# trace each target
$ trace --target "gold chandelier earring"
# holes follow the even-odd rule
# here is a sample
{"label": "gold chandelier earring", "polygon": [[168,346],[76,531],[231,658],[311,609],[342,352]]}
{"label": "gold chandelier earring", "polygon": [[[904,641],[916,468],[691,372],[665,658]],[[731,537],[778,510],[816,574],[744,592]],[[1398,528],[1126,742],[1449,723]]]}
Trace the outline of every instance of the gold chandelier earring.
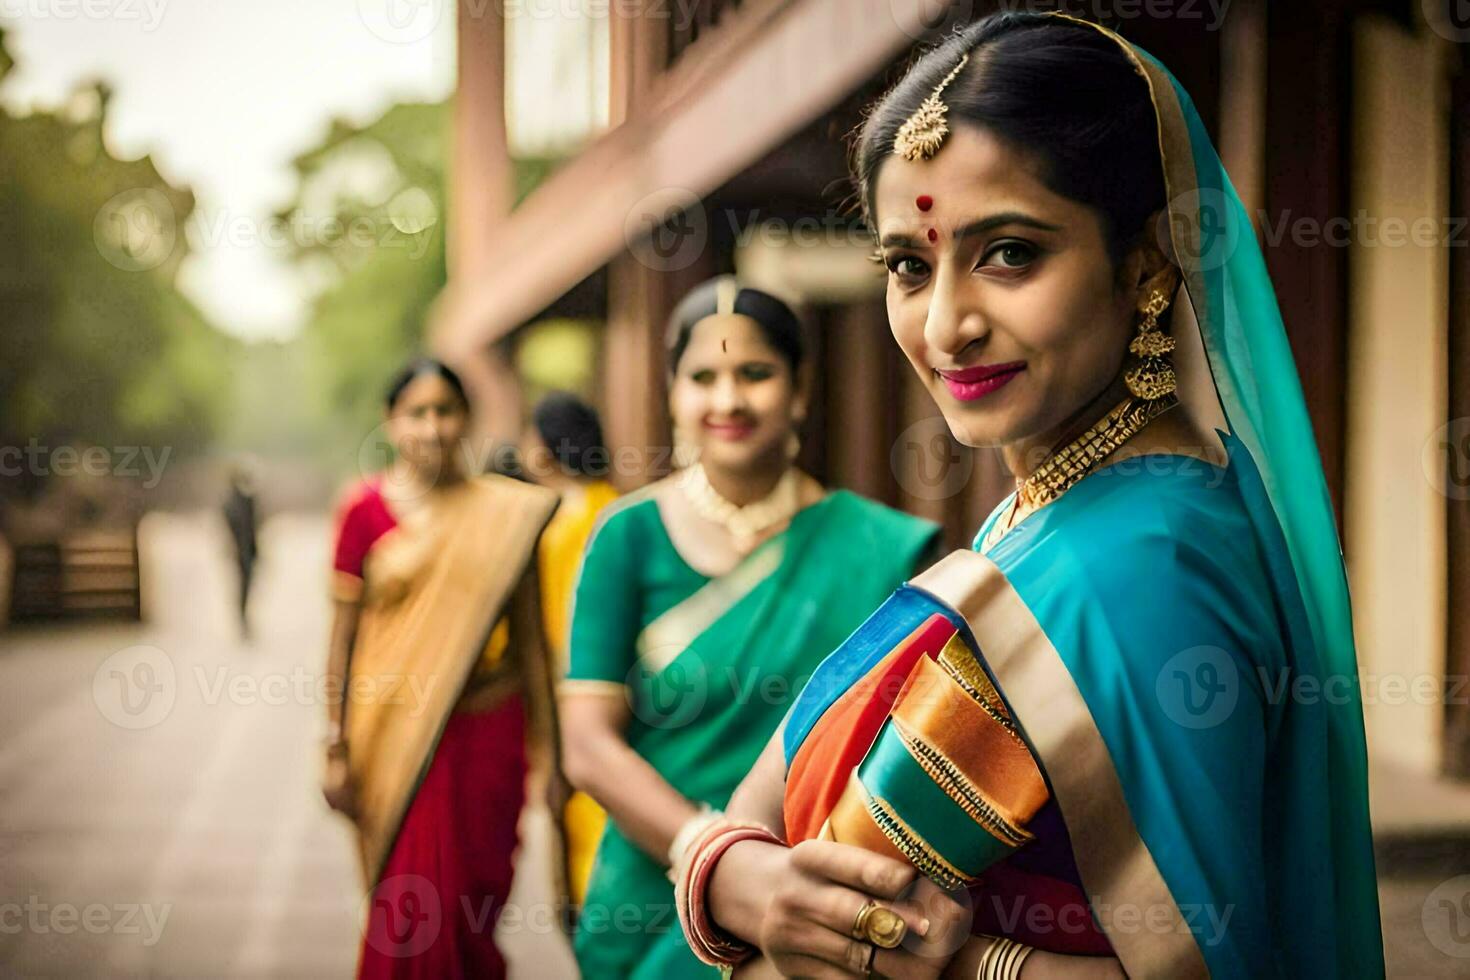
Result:
{"label": "gold chandelier earring", "polygon": [[1174,338],[1160,329],[1158,319],[1171,302],[1164,289],[1155,289],[1141,310],[1143,315],[1138,324],[1138,331],[1128,349],[1139,360],[1125,372],[1125,383],[1132,396],[1148,401],[1157,401],[1174,393],[1177,388],[1177,379],[1170,356],[1176,346]]}

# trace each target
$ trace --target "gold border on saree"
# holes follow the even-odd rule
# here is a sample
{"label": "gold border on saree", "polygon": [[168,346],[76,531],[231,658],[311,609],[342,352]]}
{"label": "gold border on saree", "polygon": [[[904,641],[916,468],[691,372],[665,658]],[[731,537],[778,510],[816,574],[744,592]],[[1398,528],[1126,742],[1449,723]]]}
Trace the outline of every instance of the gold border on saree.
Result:
{"label": "gold border on saree", "polygon": [[1171,928],[1161,931],[1106,930],[1115,952],[1130,975],[1205,978],[1209,973],[1199,947],[1131,814],[1116,766],[1086,702],[1063,659],[1030,610],[993,560],[967,549],[952,553],[915,578],[914,583],[963,616],[976,638],[984,637],[987,660],[1024,723],[1070,834],[1073,854],[1090,903],[1166,910]]}
{"label": "gold border on saree", "polygon": [[956,633],[941,650],[937,662],[961,688],[965,690],[985,711],[1021,745],[1025,745],[1015,724],[998,693],[960,635]]}
{"label": "gold border on saree", "polygon": [[977,823],[1007,846],[1018,847],[1034,839],[1034,835],[1006,819],[954,762],[935,747],[929,744],[895,717],[891,719],[904,747],[936,785]]}
{"label": "gold border on saree", "polygon": [[931,845],[901,819],[886,800],[867,793],[864,788],[866,807],[870,817],[883,833],[917,869],[942,887],[953,891],[974,880],[948,861]]}

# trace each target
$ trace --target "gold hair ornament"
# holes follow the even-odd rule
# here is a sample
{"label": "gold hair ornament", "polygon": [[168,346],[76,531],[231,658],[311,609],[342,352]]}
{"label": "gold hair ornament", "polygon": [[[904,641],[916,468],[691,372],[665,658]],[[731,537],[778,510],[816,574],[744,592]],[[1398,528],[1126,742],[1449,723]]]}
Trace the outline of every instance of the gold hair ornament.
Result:
{"label": "gold hair ornament", "polygon": [[720,276],[716,281],[716,315],[735,315],[735,306],[740,290],[740,286],[735,276]]}
{"label": "gold hair ornament", "polygon": [[947,121],[948,107],[941,97],[943,93],[967,64],[969,56],[967,51],[955,67],[941,80],[915,111],[900,127],[895,137],[893,152],[911,161],[930,159],[941,146],[950,131]]}

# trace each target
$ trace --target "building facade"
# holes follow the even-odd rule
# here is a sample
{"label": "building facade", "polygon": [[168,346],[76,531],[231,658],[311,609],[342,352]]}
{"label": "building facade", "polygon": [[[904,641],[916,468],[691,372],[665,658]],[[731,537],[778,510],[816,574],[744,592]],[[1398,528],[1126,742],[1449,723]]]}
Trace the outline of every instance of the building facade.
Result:
{"label": "building facade", "polygon": [[[924,0],[634,0],[541,5],[603,75],[576,80],[577,116],[593,123],[532,191],[516,203],[514,133],[543,110],[520,94],[507,101],[507,78],[534,97],[534,68],[544,57],[545,107],[556,111],[558,63],[518,39],[559,29],[517,21],[540,16],[536,0],[461,0],[449,285],[438,306],[433,341],[476,388],[496,437],[515,438],[528,400],[542,387],[578,387],[603,409],[619,482],[628,488],[665,473],[670,442],[661,338],[669,310],[689,286],[726,271],[795,301],[808,318],[813,345],[813,410],[804,437],[801,462],[820,478],[938,520],[958,547],[1010,485],[995,455],[959,447],[891,345],[880,277],[851,203],[843,139],[905,63],[915,44],[1007,3]],[[1190,91],[1258,228],[1302,378],[1349,563],[1371,750],[1377,760],[1422,773],[1470,777],[1470,356],[1470,230],[1454,217],[1470,208],[1470,87],[1463,70],[1470,27],[1454,5],[1393,0],[1237,0],[1225,3],[1098,2],[1029,4],[1098,17],[1158,56]]]}

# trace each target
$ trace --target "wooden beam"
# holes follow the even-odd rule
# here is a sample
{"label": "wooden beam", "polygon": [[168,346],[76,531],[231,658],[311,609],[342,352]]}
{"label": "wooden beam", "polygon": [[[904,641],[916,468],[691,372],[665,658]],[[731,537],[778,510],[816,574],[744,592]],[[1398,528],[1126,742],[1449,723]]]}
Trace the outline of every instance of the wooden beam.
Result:
{"label": "wooden beam", "polygon": [[433,324],[434,346],[447,352],[475,349],[507,333],[664,220],[671,206],[686,205],[700,221],[700,199],[833,105],[911,45],[920,32],[925,0],[793,0],[750,4],[732,14],[688,52],[629,119],[570,160],[532,193],[497,231],[495,245],[474,281],[455,281]]}
{"label": "wooden beam", "polygon": [[[1351,25],[1340,8],[1329,0],[1268,4],[1268,30],[1264,202],[1268,221],[1312,219],[1322,228],[1328,220],[1349,215],[1347,175],[1351,97]],[[1341,530],[1345,449],[1347,353],[1347,283],[1349,249],[1318,242],[1309,246],[1287,235],[1264,250],[1299,373],[1334,508]]]}
{"label": "wooden beam", "polygon": [[[1470,248],[1461,229],[1459,239],[1450,250],[1450,283],[1448,349],[1449,385],[1448,419],[1459,436],[1448,449],[1450,467],[1446,495],[1448,536],[1446,687],[1443,764],[1446,775],[1470,780],[1470,707],[1465,679],[1470,676],[1470,532],[1470,326]],[[1453,83],[1450,122],[1450,215],[1464,216],[1470,208],[1470,75],[1465,64]]]}
{"label": "wooden beam", "polygon": [[510,214],[513,202],[514,184],[505,126],[504,25],[499,0],[463,0],[457,5],[458,79],[453,108],[454,127],[450,170],[448,268],[450,277],[472,278],[483,266],[497,239],[497,230]]}
{"label": "wooden beam", "polygon": [[673,442],[667,403],[667,361],[664,342],[665,328],[674,307],[689,289],[717,272],[707,252],[688,266],[670,273],[651,268],[630,254],[617,257],[610,268],[607,330],[603,345],[604,428],[609,447],[614,455],[613,482],[626,491],[667,474]]}

